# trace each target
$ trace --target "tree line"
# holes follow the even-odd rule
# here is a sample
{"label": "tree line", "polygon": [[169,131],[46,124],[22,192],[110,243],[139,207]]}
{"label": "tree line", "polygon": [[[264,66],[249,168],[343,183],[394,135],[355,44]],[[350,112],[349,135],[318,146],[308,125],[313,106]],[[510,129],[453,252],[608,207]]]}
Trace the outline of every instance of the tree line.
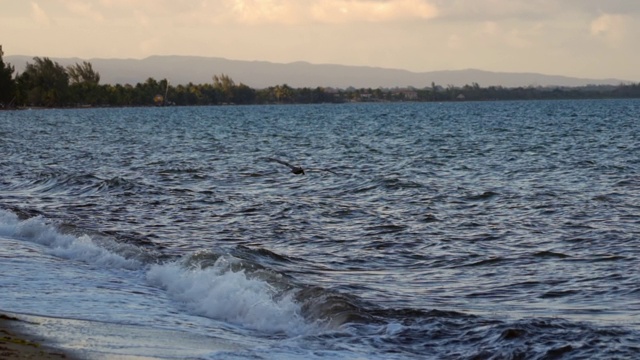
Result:
{"label": "tree line", "polygon": [[476,83],[459,87],[449,85],[445,87],[434,84],[421,89],[411,88],[382,89],[360,88],[334,89],[317,87],[293,88],[285,84],[259,89],[254,89],[242,83],[237,83],[226,74],[213,75],[211,83],[178,85],[170,84],[166,79],[158,80],[151,78],[142,83],[120,85],[100,84],[100,74],[94,70],[90,62],[84,62],[65,67],[48,58],[34,57],[32,63],[28,63],[22,73],[16,74],[13,65],[4,63],[0,49],[0,108],[41,107],[142,106],[244,104],[254,104],[372,102],[413,101],[471,101],[504,100],[613,98],[640,98],[640,84],[621,84],[617,86],[549,87],[527,87],[507,88],[499,86],[481,87]]}

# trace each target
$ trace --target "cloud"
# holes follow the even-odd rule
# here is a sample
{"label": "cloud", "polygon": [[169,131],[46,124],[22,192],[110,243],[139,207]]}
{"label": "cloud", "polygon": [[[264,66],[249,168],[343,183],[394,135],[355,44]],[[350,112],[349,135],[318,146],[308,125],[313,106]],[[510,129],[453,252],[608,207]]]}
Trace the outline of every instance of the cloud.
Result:
{"label": "cloud", "polygon": [[104,18],[100,12],[94,10],[93,6],[91,2],[75,0],[60,0],[65,7],[73,14],[98,22],[103,22]]}
{"label": "cloud", "polygon": [[631,19],[627,15],[613,14],[602,14],[591,22],[590,27],[590,34],[595,37],[603,40],[612,46],[617,46],[622,43],[626,36],[628,23]]}
{"label": "cloud", "polygon": [[439,15],[443,18],[449,20],[475,21],[479,22],[509,20],[538,20],[542,18],[551,17],[559,11],[561,1],[537,0],[518,1],[514,0],[433,0],[435,5],[440,9]]}
{"label": "cloud", "polygon": [[321,0],[311,7],[311,14],[313,19],[320,22],[331,23],[372,22],[385,22],[414,19],[429,19],[438,16],[438,9],[430,3],[422,0],[397,0],[393,1],[387,0],[383,1],[365,0],[356,1],[344,0]]}
{"label": "cloud", "polygon": [[158,37],[153,37],[146,39],[142,40],[139,44],[139,49],[142,53],[151,54],[157,53],[162,47],[162,42],[160,38]]}
{"label": "cloud", "polygon": [[136,22],[136,25],[141,26],[141,27],[146,29],[151,27],[152,23],[151,19],[149,17],[146,13],[137,10],[132,13]]}
{"label": "cloud", "polygon": [[[337,63],[406,68],[414,71],[470,67],[516,71],[522,70],[574,74],[602,75],[638,79],[638,47],[634,44],[640,36],[640,0],[634,0],[265,0],[4,0],[0,0],[0,33],[13,34],[5,40],[5,51],[48,56],[117,57],[142,57],[154,54],[171,54],[217,56],[240,59],[285,62],[303,60],[312,62]],[[62,43],[53,39],[74,39]]]}
{"label": "cloud", "polygon": [[47,26],[51,24],[51,21],[49,17],[46,13],[37,3],[33,2],[31,2],[31,16],[32,18],[37,24]]}
{"label": "cloud", "polygon": [[[290,25],[369,23],[385,23],[401,21],[431,19],[439,14],[438,8],[431,3],[437,0],[315,0],[311,1],[289,0],[205,0],[181,2],[173,0],[137,0],[133,2],[129,0],[56,0],[61,6],[54,10],[64,10],[70,15],[98,22],[121,22],[126,19],[136,21],[141,13],[147,18],[179,26],[190,27],[198,25],[227,25],[231,24],[252,25]],[[39,6],[34,3],[39,12],[40,20],[44,22],[46,16]]]}
{"label": "cloud", "polygon": [[[160,1],[146,0],[137,0],[134,5],[130,0],[99,0],[99,3],[103,6],[109,8],[116,8],[121,7],[130,9],[134,8],[139,9],[143,8],[146,9],[150,9],[164,6],[162,5],[163,1],[159,0]],[[155,2],[157,6],[153,7]]]}
{"label": "cloud", "polygon": [[223,15],[218,17],[226,21],[252,25],[267,24],[282,24],[286,25],[316,23],[325,23],[386,22],[415,19],[428,19],[437,16],[437,8],[425,0],[319,0],[315,1],[283,0],[225,0],[222,7],[217,7],[218,12],[222,11]]}
{"label": "cloud", "polygon": [[463,49],[464,47],[463,39],[457,34],[453,34],[448,37],[447,42],[447,47],[450,49],[454,50]]}
{"label": "cloud", "polygon": [[298,23],[300,16],[300,9],[295,3],[287,1],[271,0],[234,0],[227,3],[226,7],[227,11],[227,19],[237,22],[247,24],[274,23],[286,23],[284,24]]}

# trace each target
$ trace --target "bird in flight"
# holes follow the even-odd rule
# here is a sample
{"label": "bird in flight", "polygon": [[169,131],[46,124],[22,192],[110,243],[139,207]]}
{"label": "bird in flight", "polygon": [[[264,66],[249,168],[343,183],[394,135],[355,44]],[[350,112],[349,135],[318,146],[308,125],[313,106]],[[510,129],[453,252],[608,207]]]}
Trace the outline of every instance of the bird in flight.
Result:
{"label": "bird in flight", "polygon": [[270,158],[266,158],[266,160],[279,163],[288,167],[291,169],[291,173],[298,175],[300,174],[304,175],[305,173],[303,168],[299,166],[294,166],[284,161],[278,159]]}

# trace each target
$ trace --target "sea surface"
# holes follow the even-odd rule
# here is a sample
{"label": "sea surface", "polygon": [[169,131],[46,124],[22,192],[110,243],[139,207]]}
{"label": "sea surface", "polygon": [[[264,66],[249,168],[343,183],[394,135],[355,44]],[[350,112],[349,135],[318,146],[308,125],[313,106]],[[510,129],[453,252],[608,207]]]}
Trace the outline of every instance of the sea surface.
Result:
{"label": "sea surface", "polygon": [[[32,329],[54,344],[88,358],[245,359],[640,359],[640,100],[634,100],[354,104],[33,110],[0,112],[0,311],[29,318]],[[296,175],[275,159],[305,168],[305,175]]]}

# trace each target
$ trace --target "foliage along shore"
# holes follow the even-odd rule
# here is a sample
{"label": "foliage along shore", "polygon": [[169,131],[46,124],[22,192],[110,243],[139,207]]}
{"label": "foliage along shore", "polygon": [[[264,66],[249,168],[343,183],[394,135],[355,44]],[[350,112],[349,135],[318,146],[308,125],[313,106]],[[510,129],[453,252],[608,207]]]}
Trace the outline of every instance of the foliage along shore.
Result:
{"label": "foliage along shore", "polygon": [[89,62],[77,63],[66,68],[48,58],[35,57],[33,63],[28,63],[23,73],[14,75],[14,67],[4,63],[0,51],[0,108],[51,107],[109,107],[140,106],[246,104],[298,104],[321,103],[413,101],[421,102],[512,100],[573,99],[640,98],[640,84],[600,85],[577,87],[527,87],[507,88],[499,86],[481,87],[476,83],[462,87],[448,86],[444,87],[433,83],[421,89],[413,88],[372,89],[368,88],[357,89],[311,88],[293,88],[284,84],[256,90],[242,83],[237,84],[227,75],[213,75],[211,83],[201,84],[172,85],[166,79],[158,80],[149,77],[144,83],[120,85],[100,84],[100,75]]}

